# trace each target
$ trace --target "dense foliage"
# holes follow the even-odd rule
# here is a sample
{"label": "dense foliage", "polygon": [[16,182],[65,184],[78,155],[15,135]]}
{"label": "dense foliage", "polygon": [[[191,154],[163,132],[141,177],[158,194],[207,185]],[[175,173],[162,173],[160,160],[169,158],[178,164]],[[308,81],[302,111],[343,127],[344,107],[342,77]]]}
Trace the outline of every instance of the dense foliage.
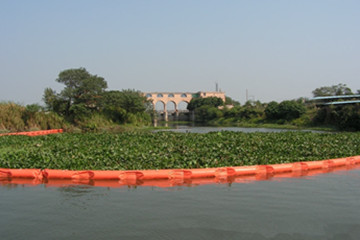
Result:
{"label": "dense foliage", "polygon": [[49,88],[45,88],[43,100],[49,109],[58,113],[59,114],[72,119],[75,119],[79,116],[90,114],[92,110],[97,110],[100,104],[101,96],[107,87],[107,82],[101,77],[91,74],[84,68],[77,69],[70,69],[60,72],[56,81],[65,85],[64,89],[58,94],[53,90]]}
{"label": "dense foliage", "polygon": [[128,89],[130,90],[114,91],[108,91],[103,94],[102,105],[102,110],[106,115],[109,118],[113,121],[119,123],[138,122],[133,119],[139,117],[139,122],[142,119],[149,122],[151,122],[150,115],[146,113],[150,108],[150,104],[145,96],[141,92]]}
{"label": "dense foliage", "polygon": [[328,86],[317,88],[312,92],[314,97],[327,96],[334,96],[345,95],[349,95],[353,94],[351,89],[344,84],[343,84],[339,83],[341,84],[330,86]]}
{"label": "dense foliage", "polygon": [[175,168],[195,168],[265,164],[284,163],[302,161],[327,159],[351,156],[360,154],[360,133],[348,133],[326,134],[303,132],[262,133],[220,132],[215,132],[204,134],[187,133],[187,134],[167,132],[149,133],[141,133],[105,134],[63,134],[34,137],[18,136],[6,136],[0,137],[0,168],[29,168],[72,169],[152,169]]}
{"label": "dense foliage", "polygon": [[[335,96],[339,96],[338,98],[324,99],[323,100],[320,98],[317,102],[318,106],[317,111],[313,119],[313,124],[326,124],[334,126],[341,130],[345,130],[360,131],[360,104],[358,103],[359,95],[354,95],[351,89],[344,84],[339,84],[328,87],[323,87],[315,89],[313,92],[314,97]],[[360,90],[357,90],[357,93],[360,94]],[[345,95],[349,95],[351,96],[342,97]],[[321,101],[324,101],[323,103],[328,103],[326,104],[322,104]]]}
{"label": "dense foliage", "polygon": [[242,105],[234,106],[234,107],[230,109],[224,108],[224,118],[230,119],[233,121],[241,121],[256,120],[260,119],[264,117],[264,108],[265,110],[264,104],[258,101],[247,101],[244,105],[240,106]]}
{"label": "dense foliage", "polygon": [[298,118],[306,112],[306,108],[304,104],[298,101],[291,100],[293,101],[283,101],[279,104],[276,102],[270,102],[267,106],[265,110],[265,114],[268,119],[279,120],[279,119],[288,120],[292,120]]}
{"label": "dense foliage", "polygon": [[60,72],[56,81],[65,85],[64,89],[59,94],[50,88],[46,88],[44,92],[43,99],[48,110],[56,113],[64,117],[68,122],[85,130],[95,130],[99,128],[108,126],[113,123],[122,124],[128,123],[142,125],[148,124],[151,120],[150,115],[146,113],[148,106],[148,100],[138,91],[133,90],[111,91],[106,91],[107,83],[104,78],[91,74],[84,68],[70,69]]}
{"label": "dense foliage", "polygon": [[223,100],[221,98],[215,97],[209,97],[205,98],[195,98],[191,99],[190,103],[188,104],[187,109],[191,111],[196,110],[196,109],[204,106],[211,107],[218,107],[224,104]]}
{"label": "dense foliage", "polygon": [[360,131],[360,104],[350,104],[348,105],[336,105],[326,106],[322,107],[318,110],[314,119],[314,123],[333,125],[338,127],[338,128],[343,130],[347,130]]}
{"label": "dense foliage", "polygon": [[13,132],[27,130],[44,130],[48,129],[65,128],[65,122],[63,118],[57,114],[53,112],[45,112],[40,106],[35,104],[24,106],[10,102],[4,102],[0,104],[0,132],[4,132],[11,131]]}

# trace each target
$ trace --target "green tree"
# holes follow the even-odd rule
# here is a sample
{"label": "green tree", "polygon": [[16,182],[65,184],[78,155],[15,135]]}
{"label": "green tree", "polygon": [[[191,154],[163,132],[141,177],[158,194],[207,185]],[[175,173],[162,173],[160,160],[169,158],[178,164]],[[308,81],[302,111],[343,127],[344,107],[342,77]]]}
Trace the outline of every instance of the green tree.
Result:
{"label": "green tree", "polygon": [[265,108],[263,104],[259,101],[252,101],[248,100],[241,108],[240,115],[240,119],[258,119],[263,117]]}
{"label": "green tree", "polygon": [[128,89],[127,90],[117,91],[109,91],[104,93],[103,96],[103,105],[106,106],[114,106],[119,107],[123,109],[127,112],[132,113],[144,112],[148,108],[150,103],[144,95],[139,91]]}
{"label": "green tree", "polygon": [[328,86],[317,88],[312,92],[314,97],[327,96],[332,96],[347,95],[351,95],[353,94],[350,88],[347,87],[346,84],[342,84],[340,83],[341,84],[330,86]]}
{"label": "green tree", "polygon": [[222,111],[215,107],[207,105],[203,105],[195,109],[195,118],[197,122],[207,122],[214,119],[219,118],[223,116]]}
{"label": "green tree", "polygon": [[278,106],[279,116],[281,119],[290,120],[298,118],[307,111],[304,105],[296,101],[292,100],[285,100],[287,101],[282,101]]}
{"label": "green tree", "polygon": [[144,95],[139,91],[128,89],[127,90],[117,91],[109,91],[104,93],[102,101],[103,111],[114,121],[123,123],[124,122],[129,121],[132,119],[140,120],[138,119],[144,116],[145,111],[151,108],[150,103]]}
{"label": "green tree", "polygon": [[278,119],[280,118],[279,107],[279,103],[275,102],[277,101],[273,101],[269,103],[268,104],[265,109],[265,114],[267,119]]}
{"label": "green tree", "polygon": [[75,117],[74,115],[87,113],[90,110],[97,110],[100,106],[101,97],[107,87],[107,84],[104,78],[91,74],[84,68],[80,68],[76,69],[70,69],[60,72],[56,81],[65,85],[64,89],[58,94],[50,88],[46,88],[44,92],[43,99],[48,109],[52,110],[58,113],[68,117],[70,116]]}
{"label": "green tree", "polygon": [[324,106],[319,109],[318,110],[313,120],[313,123],[318,124],[323,124],[332,125],[340,129],[347,130],[351,130],[360,131],[360,104],[347,104],[345,105],[336,105]]}
{"label": "green tree", "polygon": [[232,99],[231,97],[226,96],[225,99],[225,105],[227,105],[240,106],[240,102],[237,101]]}
{"label": "green tree", "polygon": [[192,111],[202,106],[209,106],[216,107],[224,105],[224,103],[222,99],[217,97],[208,97],[206,98],[193,98],[190,102],[187,107],[188,110]]}
{"label": "green tree", "polygon": [[302,102],[301,101],[291,100],[285,100],[287,101],[282,101],[280,104],[274,101],[270,102],[265,109],[265,114],[267,119],[276,120],[292,120],[298,118],[306,112],[306,108]]}

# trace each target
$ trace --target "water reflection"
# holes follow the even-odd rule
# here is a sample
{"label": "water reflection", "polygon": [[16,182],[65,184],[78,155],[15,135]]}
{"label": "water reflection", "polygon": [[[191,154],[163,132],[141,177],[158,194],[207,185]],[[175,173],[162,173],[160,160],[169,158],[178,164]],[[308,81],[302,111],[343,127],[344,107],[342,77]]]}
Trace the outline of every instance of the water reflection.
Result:
{"label": "water reflection", "polygon": [[67,185],[69,186],[61,187],[57,188],[58,191],[62,193],[62,195],[67,196],[65,197],[74,198],[81,197],[87,194],[94,192],[93,188],[89,186],[83,185]]}
{"label": "water reflection", "polygon": [[187,125],[179,124],[181,125],[175,124],[170,124],[166,122],[167,123],[165,123],[161,125],[157,124],[156,126],[161,126],[170,127],[170,129],[165,129],[155,130],[154,132],[164,131],[168,131],[182,133],[205,133],[222,131],[243,132],[247,133],[262,132],[278,132],[299,131],[303,132],[324,133],[328,133],[328,132],[313,130],[302,129],[302,130],[287,129],[269,128],[255,128],[233,127],[224,127],[204,126],[200,126],[192,124]]}

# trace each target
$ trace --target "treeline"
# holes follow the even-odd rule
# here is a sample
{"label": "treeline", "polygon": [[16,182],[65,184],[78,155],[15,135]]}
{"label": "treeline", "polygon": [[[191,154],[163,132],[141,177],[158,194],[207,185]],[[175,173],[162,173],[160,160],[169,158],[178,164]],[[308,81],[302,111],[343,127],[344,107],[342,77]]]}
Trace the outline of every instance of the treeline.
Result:
{"label": "treeline", "polygon": [[303,102],[303,99],[295,100],[289,100],[278,103],[274,101],[267,103],[262,103],[259,101],[248,101],[243,105],[239,104],[235,105],[227,105],[219,98],[212,97],[210,98],[205,98],[193,99],[188,106],[189,111],[194,111],[196,121],[206,123],[222,124],[229,123],[245,124],[246,123],[271,123],[282,124],[286,123],[298,125],[305,125],[305,123],[295,123],[309,110]]}
{"label": "treeline", "polygon": [[120,124],[143,125],[147,125],[151,123],[151,119],[150,104],[140,91],[131,90],[113,91],[106,91],[107,87],[107,82],[101,77],[91,74],[84,68],[63,70],[55,81],[64,84],[64,88],[58,93],[50,88],[46,88],[43,95],[44,107],[36,104],[25,106],[13,103],[0,103],[0,131],[16,131],[42,129],[61,128],[76,131],[96,131],[108,128],[117,128]]}
{"label": "treeline", "polygon": [[[214,98],[202,98],[192,99],[188,106],[189,110],[194,112],[196,121],[203,123],[224,125],[225,124],[242,126],[252,124],[278,124],[282,125],[286,124],[301,127],[320,127],[327,126],[342,130],[351,130],[360,131],[360,104],[355,102],[347,104],[322,105],[315,101],[302,98],[295,100],[287,100],[279,103],[274,101],[267,103],[262,103],[259,101],[249,101],[242,105],[228,97],[224,103],[222,99],[213,97]],[[359,98],[344,84],[333,85],[335,86],[317,88],[313,92],[314,97],[327,96],[335,96],[352,95],[354,99]],[[335,101],[342,101],[341,96]]]}

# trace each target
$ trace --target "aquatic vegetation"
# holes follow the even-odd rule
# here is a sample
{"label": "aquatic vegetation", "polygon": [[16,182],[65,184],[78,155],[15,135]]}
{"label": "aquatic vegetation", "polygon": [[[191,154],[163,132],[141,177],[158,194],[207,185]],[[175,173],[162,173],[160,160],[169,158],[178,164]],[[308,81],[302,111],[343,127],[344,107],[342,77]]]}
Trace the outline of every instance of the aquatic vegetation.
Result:
{"label": "aquatic vegetation", "polygon": [[147,132],[126,132],[118,134],[98,134],[94,133],[78,134],[62,134],[33,137],[21,136],[6,136],[0,137],[0,168],[32,168],[67,169],[78,170],[82,169],[115,170],[183,168],[197,168],[231,166],[284,163],[302,161],[318,160],[360,155],[360,133],[313,133],[307,132],[253,133],[231,132],[224,131],[204,134],[188,133],[159,132],[155,133]]}

